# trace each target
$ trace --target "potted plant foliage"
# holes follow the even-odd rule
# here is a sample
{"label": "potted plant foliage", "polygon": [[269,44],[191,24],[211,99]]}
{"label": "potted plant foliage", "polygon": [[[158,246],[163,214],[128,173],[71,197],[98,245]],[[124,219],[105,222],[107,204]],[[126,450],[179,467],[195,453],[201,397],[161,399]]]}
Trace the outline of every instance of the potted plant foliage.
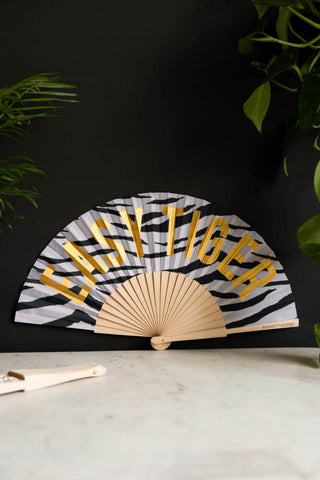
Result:
{"label": "potted plant foliage", "polygon": [[[314,130],[314,137],[313,148],[320,151],[319,133],[320,123],[320,5],[319,0],[251,0],[257,11],[257,21],[252,31],[239,41],[239,50],[240,54],[253,56],[252,66],[261,72],[261,82],[243,105],[244,113],[253,123],[261,134],[264,119],[269,109],[272,93],[272,87],[284,89],[292,98],[292,104],[296,111],[288,116],[285,136],[283,142],[282,157],[284,173],[288,176],[287,153],[290,146],[297,133],[304,130]],[[300,249],[312,260],[320,265],[320,214],[309,219],[297,229],[297,238]],[[320,203],[320,159],[315,168],[313,182],[315,193]],[[320,347],[320,324],[315,324],[314,329],[316,341]]]}
{"label": "potted plant foliage", "polygon": [[[76,102],[77,93],[68,90],[77,88],[73,85],[61,83],[55,74],[38,74],[27,78],[11,86],[3,86],[0,90],[0,135],[7,137],[15,141],[25,138],[25,130],[30,124],[33,119],[55,116],[62,102]],[[32,159],[25,156],[12,156],[0,159],[0,234],[3,234],[6,227],[12,228],[12,220],[26,218],[18,210],[21,199],[30,201],[36,207],[36,201],[39,196],[36,188],[30,179],[30,174],[45,175],[45,173],[36,167]]]}

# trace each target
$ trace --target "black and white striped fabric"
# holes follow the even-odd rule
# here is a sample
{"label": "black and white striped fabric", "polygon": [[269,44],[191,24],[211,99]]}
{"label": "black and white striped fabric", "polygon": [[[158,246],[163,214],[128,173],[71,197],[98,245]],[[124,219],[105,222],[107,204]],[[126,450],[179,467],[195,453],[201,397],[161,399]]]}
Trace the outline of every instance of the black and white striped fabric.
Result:
{"label": "black and white striped fabric", "polygon": [[[290,285],[281,265],[274,253],[251,227],[235,215],[228,214],[217,205],[186,195],[170,193],[143,193],[123,199],[116,199],[94,208],[80,216],[56,235],[42,252],[31,269],[23,287],[17,307],[15,321],[40,325],[48,325],[93,330],[99,311],[109,295],[126,280],[141,273],[164,270],[185,274],[200,283],[214,296],[222,311],[227,328],[284,321],[296,318],[297,314]],[[228,268],[238,277],[259,264],[265,259],[270,259],[276,270],[275,276],[268,284],[255,288],[243,301],[238,295],[245,285],[235,287],[217,268],[220,263],[246,233],[260,245],[255,251],[248,248],[241,264],[234,259],[229,264]],[[126,254],[123,263],[119,266],[108,265],[109,269],[105,275],[94,269],[95,285],[89,285],[87,280],[63,247],[69,241],[82,248],[92,257],[103,264],[105,254],[115,254],[114,250],[98,243],[92,235],[91,227],[98,219],[103,219],[110,223],[110,227],[103,234],[122,244]],[[228,223],[229,229],[217,260],[209,265],[201,262],[199,258],[199,247],[210,223],[216,217],[220,217]],[[48,264],[54,268],[51,278],[60,285],[66,278],[70,280],[68,289],[77,293],[86,285],[89,292],[82,304],[78,304],[62,293],[39,281]],[[144,255],[138,257],[133,237],[119,213],[125,209],[134,223],[137,207],[143,207],[141,238]],[[169,217],[163,213],[163,206],[183,208],[183,214],[175,217],[174,250],[171,256],[167,252]],[[191,258],[186,258],[185,254],[192,216],[195,209],[200,212]],[[212,238],[219,237],[220,232],[218,227],[213,233]],[[215,247],[211,246],[206,253],[210,255]],[[268,272],[260,272],[261,277]]]}

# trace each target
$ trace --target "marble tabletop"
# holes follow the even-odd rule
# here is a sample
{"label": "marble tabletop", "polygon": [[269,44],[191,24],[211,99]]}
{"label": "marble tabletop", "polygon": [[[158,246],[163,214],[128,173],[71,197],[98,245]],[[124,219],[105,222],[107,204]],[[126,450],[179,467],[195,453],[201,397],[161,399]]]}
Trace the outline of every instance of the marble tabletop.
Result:
{"label": "marble tabletop", "polygon": [[104,364],[108,370],[104,377],[81,380],[33,392],[20,392],[0,396],[0,480],[119,480],[230,480],[235,479],[258,480],[273,480],[320,479],[320,370],[317,363],[318,348],[271,348],[263,349],[137,351],[34,353],[0,354],[0,372],[5,373],[10,369],[60,366],[92,361]]}

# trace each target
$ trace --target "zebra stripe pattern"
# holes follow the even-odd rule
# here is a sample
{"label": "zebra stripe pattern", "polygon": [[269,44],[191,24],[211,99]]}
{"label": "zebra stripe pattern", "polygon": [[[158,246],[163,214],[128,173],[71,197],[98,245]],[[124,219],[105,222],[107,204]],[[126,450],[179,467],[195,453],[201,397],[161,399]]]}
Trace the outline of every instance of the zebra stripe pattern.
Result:
{"label": "zebra stripe pattern", "polygon": [[[139,274],[153,271],[166,270],[184,274],[198,281],[215,297],[222,311],[227,328],[286,321],[297,317],[295,305],[290,285],[281,265],[274,253],[263,240],[250,226],[235,215],[227,213],[217,205],[191,196],[171,193],[143,193],[123,199],[117,199],[95,207],[77,218],[54,237],[42,252],[31,269],[22,289],[14,321],[34,324],[93,330],[99,311],[109,295],[126,280]],[[234,259],[227,266],[237,278],[266,259],[270,259],[276,270],[275,276],[268,284],[254,289],[243,301],[238,295],[246,283],[236,287],[216,268],[246,233],[260,245],[255,251],[248,248],[246,252],[241,252],[245,258],[241,264]],[[92,271],[96,283],[89,287],[87,280],[63,247],[69,241],[80,247],[94,259],[105,264],[104,258],[106,254],[115,254],[114,249],[99,244],[92,235],[91,228],[93,223],[102,218],[111,225],[104,234],[109,238],[117,241],[124,247],[126,255],[123,263],[119,266],[108,265],[109,270],[104,274],[96,270]],[[199,247],[210,223],[216,216],[223,219],[229,224],[229,229],[216,262],[209,265],[202,263],[199,258]],[[81,305],[80,305],[39,280],[49,264],[54,268],[51,279],[60,284],[66,278],[70,280],[70,290],[78,294],[85,284],[90,291]],[[136,250],[134,240],[120,214],[120,210],[126,210],[133,222],[137,207],[143,207],[141,238],[144,255],[139,257]],[[183,214],[175,216],[174,245],[173,255],[167,255],[169,217],[161,212],[164,206],[183,208]],[[191,258],[186,258],[185,253],[192,217],[195,210],[200,212]],[[216,228],[212,236],[220,238],[220,229]],[[210,255],[215,247],[211,246],[205,254]]]}

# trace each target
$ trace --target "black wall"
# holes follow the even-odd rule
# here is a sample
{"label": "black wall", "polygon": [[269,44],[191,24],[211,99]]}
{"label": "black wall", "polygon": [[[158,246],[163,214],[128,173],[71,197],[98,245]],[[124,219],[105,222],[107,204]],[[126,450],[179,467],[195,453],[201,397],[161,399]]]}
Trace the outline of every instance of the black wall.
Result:
{"label": "black wall", "polygon": [[286,112],[290,106],[288,94],[273,90],[273,104],[264,126],[264,133],[261,137],[242,113],[241,104],[258,84],[259,76],[249,64],[249,59],[238,55],[237,42],[253,25],[255,12],[249,0],[205,1],[95,0],[91,2],[68,0],[39,1],[1,0],[0,5],[0,85],[11,84],[31,74],[42,72],[60,72],[63,80],[79,86],[80,103],[67,108],[60,117],[35,122],[29,131],[30,138],[18,144],[1,139],[1,157],[10,154],[24,154],[32,157],[39,168],[47,171],[48,179],[35,180],[43,196],[37,210],[25,204],[21,206],[22,211],[33,218],[37,223],[20,222],[0,240],[1,254],[0,351],[82,350],[150,348],[148,339],[105,336],[74,330],[14,324],[13,317],[21,286],[40,251],[63,226],[93,206],[114,198],[147,191],[170,191],[189,194],[222,204],[254,227],[277,254],[292,284],[301,324],[300,328],[229,336],[231,338],[182,343],[170,348],[266,346],[314,346],[312,325],[319,321],[319,297],[320,269],[299,251],[295,238],[296,227],[319,210],[312,188],[312,176],[318,155],[311,150],[311,135],[303,134],[295,142],[289,156],[290,181],[284,176],[279,159]]}

